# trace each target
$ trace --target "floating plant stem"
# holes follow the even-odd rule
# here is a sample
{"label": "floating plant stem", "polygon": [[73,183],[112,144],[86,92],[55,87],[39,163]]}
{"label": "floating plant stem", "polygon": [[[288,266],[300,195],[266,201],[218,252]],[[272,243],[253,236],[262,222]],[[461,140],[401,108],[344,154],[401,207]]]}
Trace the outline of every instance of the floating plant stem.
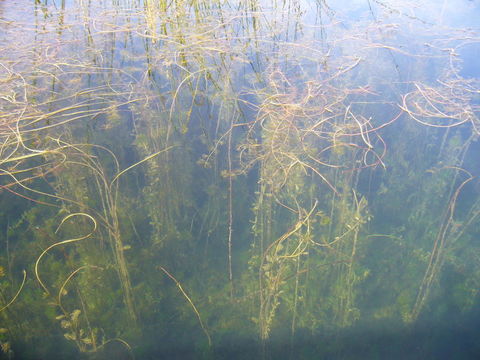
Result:
{"label": "floating plant stem", "polygon": [[20,287],[17,292],[14,296],[6,305],[1,308],[0,307],[0,312],[4,311],[6,309],[11,305],[13,304],[20,294],[24,286],[26,280],[27,274],[25,270],[23,270],[23,279],[21,284]]}
{"label": "floating plant stem", "polygon": [[160,266],[159,267],[168,277],[174,281],[176,285],[179,289],[182,294],[187,300],[191,306],[195,313],[199,321],[200,325],[206,336],[210,347],[212,344],[211,337],[202,320],[199,312],[191,299],[185,291],[177,279],[167,271],[164,267]]}

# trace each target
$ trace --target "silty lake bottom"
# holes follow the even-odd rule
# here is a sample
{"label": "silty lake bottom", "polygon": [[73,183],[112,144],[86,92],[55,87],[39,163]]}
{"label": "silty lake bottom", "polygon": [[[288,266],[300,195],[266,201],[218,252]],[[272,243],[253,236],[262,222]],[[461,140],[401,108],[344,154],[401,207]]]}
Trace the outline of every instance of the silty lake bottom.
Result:
{"label": "silty lake bottom", "polygon": [[235,0],[0,0],[0,342],[2,359],[480,359],[480,164],[478,159],[480,127],[480,3],[476,0],[409,1]]}

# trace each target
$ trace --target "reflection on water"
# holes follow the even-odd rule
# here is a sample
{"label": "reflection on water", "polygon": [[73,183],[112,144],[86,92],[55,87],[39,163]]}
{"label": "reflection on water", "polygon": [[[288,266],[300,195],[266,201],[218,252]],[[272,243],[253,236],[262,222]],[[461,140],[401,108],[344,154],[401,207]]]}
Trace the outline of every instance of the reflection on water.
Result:
{"label": "reflection on water", "polygon": [[105,1],[0,1],[0,288],[2,357],[15,359],[62,358],[300,359],[405,358],[405,348],[412,349],[409,358],[476,358],[480,351],[474,332],[479,323],[480,249],[477,243],[479,214],[477,144],[480,127],[480,86],[475,61],[479,46],[478,5],[470,1],[409,3],[360,0],[351,2],[305,1]]}

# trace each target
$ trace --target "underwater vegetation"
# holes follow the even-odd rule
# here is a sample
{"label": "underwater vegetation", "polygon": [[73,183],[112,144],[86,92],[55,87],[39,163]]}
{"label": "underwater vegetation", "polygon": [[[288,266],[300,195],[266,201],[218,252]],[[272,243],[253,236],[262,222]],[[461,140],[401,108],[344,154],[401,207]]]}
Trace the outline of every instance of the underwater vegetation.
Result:
{"label": "underwater vegetation", "polygon": [[480,49],[479,29],[469,25],[480,11],[475,3],[466,1],[422,2],[364,0],[360,1],[106,0],[87,2],[78,0],[0,1],[0,359],[405,359],[405,348],[412,349],[409,359],[477,359],[480,355],[480,345],[475,334],[480,325],[480,196],[478,155],[480,128],[480,72],[470,63]]}

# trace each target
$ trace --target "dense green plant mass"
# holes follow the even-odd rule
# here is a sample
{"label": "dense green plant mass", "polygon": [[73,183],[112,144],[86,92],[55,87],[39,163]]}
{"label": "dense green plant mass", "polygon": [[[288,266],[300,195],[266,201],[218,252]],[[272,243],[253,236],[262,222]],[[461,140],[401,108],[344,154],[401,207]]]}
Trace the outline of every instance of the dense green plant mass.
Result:
{"label": "dense green plant mass", "polygon": [[[0,342],[3,358],[206,358],[348,358],[369,339],[352,340],[364,329],[396,329],[407,336],[431,322],[468,317],[479,302],[480,278],[478,152],[480,84],[474,74],[466,74],[461,54],[467,46],[479,46],[480,40],[475,30],[444,27],[446,8],[424,13],[431,3],[413,10],[407,5],[376,1],[342,7],[323,1],[142,1],[104,1],[16,2],[9,8],[0,2]],[[393,339],[389,353],[372,345],[367,358],[387,358],[402,347],[401,337]],[[423,359],[434,355],[435,340],[422,343]]]}

